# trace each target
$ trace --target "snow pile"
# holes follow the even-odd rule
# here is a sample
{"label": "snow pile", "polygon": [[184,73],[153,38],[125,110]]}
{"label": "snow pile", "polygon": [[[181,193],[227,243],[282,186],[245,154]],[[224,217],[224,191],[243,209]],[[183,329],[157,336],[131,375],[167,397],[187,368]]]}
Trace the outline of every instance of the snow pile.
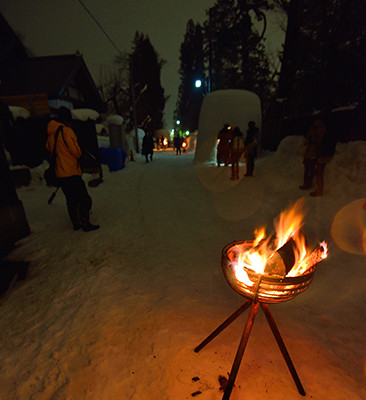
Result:
{"label": "snow pile", "polygon": [[13,119],[22,118],[26,119],[30,117],[30,112],[26,109],[22,107],[18,106],[9,106],[9,111],[12,113]]}
{"label": "snow pile", "polygon": [[92,109],[73,109],[71,111],[73,118],[74,119],[82,121],[94,120],[94,121],[98,119],[100,116],[100,114],[96,111]]}
{"label": "snow pile", "polygon": [[101,148],[109,148],[110,146],[110,140],[109,136],[102,136],[98,135],[97,137],[98,147]]}
{"label": "snow pile", "polygon": [[111,115],[106,119],[106,123],[109,125],[115,125],[119,126],[123,124],[123,117],[119,115]]}
{"label": "snow pile", "polygon": [[97,134],[100,135],[108,136],[106,135],[108,135],[107,131],[107,127],[103,124],[102,123],[98,123],[96,124],[95,125]]}
{"label": "snow pile", "polygon": [[365,196],[366,168],[366,141],[355,141],[348,143],[337,143],[335,154],[327,167],[326,167],[324,175],[326,184],[329,186],[333,195],[342,195],[346,194],[361,197]]}
{"label": "snow pile", "polygon": [[[324,192],[333,196],[338,196],[345,197],[350,196],[361,197],[365,196],[366,190],[366,141],[356,141],[347,143],[337,143],[335,154],[326,166],[324,172]],[[263,176],[268,174],[264,171],[272,170],[276,176],[273,181],[273,175],[268,176],[268,183],[273,185],[282,187],[289,178],[298,181],[299,187],[302,183],[303,171],[302,156],[297,154],[297,150],[304,141],[303,136],[288,136],[282,140],[276,152],[267,154],[264,158],[258,157],[256,169],[263,171]]]}

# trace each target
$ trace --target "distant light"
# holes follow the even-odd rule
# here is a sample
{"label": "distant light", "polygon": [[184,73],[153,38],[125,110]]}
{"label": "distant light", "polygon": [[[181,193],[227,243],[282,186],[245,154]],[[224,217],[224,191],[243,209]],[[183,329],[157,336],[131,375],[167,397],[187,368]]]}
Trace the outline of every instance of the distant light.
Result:
{"label": "distant light", "polygon": [[198,79],[195,81],[195,86],[196,88],[200,88],[202,84],[202,81]]}
{"label": "distant light", "polygon": [[189,131],[187,129],[186,133],[187,137],[189,135]]}
{"label": "distant light", "polygon": [[178,126],[180,124],[180,120],[177,120],[176,123]]}

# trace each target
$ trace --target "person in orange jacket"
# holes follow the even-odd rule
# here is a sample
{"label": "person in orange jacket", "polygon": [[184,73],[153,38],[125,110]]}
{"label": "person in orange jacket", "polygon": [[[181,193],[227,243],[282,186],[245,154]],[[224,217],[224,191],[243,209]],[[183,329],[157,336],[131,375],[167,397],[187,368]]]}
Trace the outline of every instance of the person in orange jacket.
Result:
{"label": "person in orange jacket", "polygon": [[89,215],[92,204],[92,200],[87,191],[86,186],[81,176],[82,172],[79,162],[82,153],[75,133],[70,126],[72,119],[71,111],[65,107],[58,108],[58,117],[49,122],[47,128],[47,140],[46,147],[49,153],[53,153],[56,134],[58,132],[55,151],[56,155],[56,163],[55,172],[60,182],[60,186],[65,196],[68,211],[74,230],[81,229],[86,232],[98,229],[100,225],[94,225],[89,222]]}

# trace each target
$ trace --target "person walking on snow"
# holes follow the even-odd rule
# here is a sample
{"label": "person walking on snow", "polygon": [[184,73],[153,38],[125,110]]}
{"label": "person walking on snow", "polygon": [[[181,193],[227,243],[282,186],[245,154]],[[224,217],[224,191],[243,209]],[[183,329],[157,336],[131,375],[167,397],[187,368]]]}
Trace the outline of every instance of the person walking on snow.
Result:
{"label": "person walking on snow", "polygon": [[[92,205],[92,200],[88,193],[84,182],[81,177],[82,173],[79,160],[82,154],[75,132],[71,129],[70,125],[72,120],[71,111],[65,107],[60,107],[58,111],[58,115],[57,119],[53,119],[48,123],[47,130],[48,139],[47,137],[46,147],[49,153],[56,152],[56,161],[55,172],[60,182],[60,186],[65,196],[68,211],[74,230],[81,229],[86,232],[98,229],[100,225],[94,225],[90,223],[89,216]],[[55,138],[57,132],[58,134],[55,147]]]}
{"label": "person walking on snow", "polygon": [[145,155],[146,163],[148,163],[148,156],[150,156],[150,161],[153,161],[153,151],[155,146],[153,137],[152,136],[150,133],[145,133],[145,136],[143,137],[142,148],[142,154]]}
{"label": "person walking on snow", "polygon": [[181,151],[182,141],[181,137],[178,135],[174,137],[174,139],[173,143],[176,150],[176,155],[181,155]]}

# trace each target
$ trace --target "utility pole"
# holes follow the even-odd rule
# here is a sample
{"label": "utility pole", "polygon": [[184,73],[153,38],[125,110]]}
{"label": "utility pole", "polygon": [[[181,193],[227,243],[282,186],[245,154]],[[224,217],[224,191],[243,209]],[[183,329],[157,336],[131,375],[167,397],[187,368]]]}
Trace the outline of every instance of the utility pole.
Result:
{"label": "utility pole", "polygon": [[138,134],[137,121],[136,110],[135,91],[134,75],[133,68],[133,60],[131,56],[130,65],[130,75],[131,95],[132,107],[133,111],[134,125],[135,130],[136,148],[136,153],[139,153],[139,145]]}

